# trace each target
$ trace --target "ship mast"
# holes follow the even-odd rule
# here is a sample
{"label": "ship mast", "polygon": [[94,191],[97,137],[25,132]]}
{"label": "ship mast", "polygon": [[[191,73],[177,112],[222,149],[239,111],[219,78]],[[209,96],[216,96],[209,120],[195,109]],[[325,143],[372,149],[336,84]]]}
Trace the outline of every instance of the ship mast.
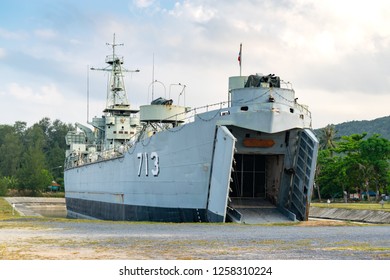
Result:
{"label": "ship mast", "polygon": [[106,43],[106,45],[112,46],[112,55],[107,55],[105,61],[108,66],[104,68],[91,68],[91,70],[94,70],[111,72],[110,79],[110,83],[107,90],[106,107],[104,112],[110,115],[128,115],[131,113],[139,111],[137,110],[131,110],[127,95],[123,78],[123,72],[138,72],[141,70],[128,70],[122,67],[123,63],[123,56],[118,56],[115,51],[117,46],[123,46],[123,43],[119,44],[115,42],[115,32],[113,38],[113,43]]}

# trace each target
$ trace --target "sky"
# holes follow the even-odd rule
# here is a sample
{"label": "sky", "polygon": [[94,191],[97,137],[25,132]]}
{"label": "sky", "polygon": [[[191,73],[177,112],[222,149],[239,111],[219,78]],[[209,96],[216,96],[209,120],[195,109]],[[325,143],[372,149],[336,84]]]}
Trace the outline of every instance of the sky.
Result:
{"label": "sky", "polygon": [[[355,120],[368,120],[390,115],[390,1],[384,0],[329,0],[325,1],[307,0],[224,0],[184,0],[180,1],[144,0],[122,0],[110,1],[88,0],[0,0],[0,124],[13,124],[17,121],[26,121],[29,126],[45,117],[67,123],[85,123],[94,116],[101,116],[106,103],[107,73],[87,70],[91,67],[105,68],[105,57],[113,51],[107,43],[111,43],[115,32],[116,42],[124,45],[117,47],[117,54],[124,56],[125,68],[129,70],[139,69],[140,73],[128,72],[125,77],[127,94],[133,109],[151,102],[151,91],[155,97],[171,97],[176,103],[182,88],[176,84],[185,85],[185,105],[193,108],[228,100],[228,77],[240,75],[238,60],[239,47],[242,42],[242,75],[248,75],[258,73],[279,75],[284,81],[291,82],[300,103],[308,105],[313,117],[313,128]],[[89,92],[89,110],[87,115],[87,92]],[[150,90],[153,79],[158,80]]]}

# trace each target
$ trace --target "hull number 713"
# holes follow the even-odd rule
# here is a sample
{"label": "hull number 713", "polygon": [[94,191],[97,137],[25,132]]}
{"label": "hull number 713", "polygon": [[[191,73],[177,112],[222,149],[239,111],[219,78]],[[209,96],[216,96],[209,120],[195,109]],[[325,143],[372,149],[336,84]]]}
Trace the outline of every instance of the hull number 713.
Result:
{"label": "hull number 713", "polygon": [[[144,152],[146,153],[138,153],[137,156],[138,160],[139,159],[138,175],[140,178],[142,171],[142,167],[144,164],[145,176],[148,176],[149,174],[149,158],[148,153]],[[154,167],[151,171],[152,175],[154,176],[158,176],[160,170],[159,165],[159,157],[157,153],[156,152],[152,152],[150,155],[150,159],[153,160],[153,167]]]}

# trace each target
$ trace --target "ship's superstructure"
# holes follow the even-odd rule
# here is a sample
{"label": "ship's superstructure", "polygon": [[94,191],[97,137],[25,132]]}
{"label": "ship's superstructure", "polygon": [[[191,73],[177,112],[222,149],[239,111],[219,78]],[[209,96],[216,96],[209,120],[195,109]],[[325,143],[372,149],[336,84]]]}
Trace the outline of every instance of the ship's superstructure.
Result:
{"label": "ship's superstructure", "polygon": [[229,78],[229,101],[196,109],[175,105],[171,99],[158,98],[149,105],[141,106],[139,110],[132,109],[128,101],[123,81],[123,58],[116,55],[115,50],[116,44],[114,39],[112,55],[106,57],[108,68],[98,69],[111,72],[110,86],[107,97],[107,104],[102,117],[93,119],[91,123],[92,129],[80,124],[76,124],[79,129],[66,135],[68,147],[65,172],[66,202],[69,216],[117,220],[136,220],[190,222],[199,221],[222,222],[226,221],[249,222],[268,213],[269,217],[282,216],[292,220],[306,220],[313,186],[318,142],[311,130],[311,115],[307,107],[297,103],[294,90],[277,76],[259,74]]}

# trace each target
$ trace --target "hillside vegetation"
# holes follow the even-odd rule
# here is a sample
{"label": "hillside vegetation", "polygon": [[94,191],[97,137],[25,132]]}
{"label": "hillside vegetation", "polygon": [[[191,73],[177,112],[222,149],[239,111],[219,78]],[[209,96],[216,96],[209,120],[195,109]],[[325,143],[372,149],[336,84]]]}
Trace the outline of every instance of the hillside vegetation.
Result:
{"label": "hillside vegetation", "polygon": [[[374,134],[378,134],[385,138],[390,140],[390,116],[386,116],[372,120],[352,121],[342,123],[334,125],[336,133],[335,138],[339,138],[342,136],[346,136],[354,134],[358,134],[367,133],[367,138]],[[317,134],[322,129],[315,130]]]}

